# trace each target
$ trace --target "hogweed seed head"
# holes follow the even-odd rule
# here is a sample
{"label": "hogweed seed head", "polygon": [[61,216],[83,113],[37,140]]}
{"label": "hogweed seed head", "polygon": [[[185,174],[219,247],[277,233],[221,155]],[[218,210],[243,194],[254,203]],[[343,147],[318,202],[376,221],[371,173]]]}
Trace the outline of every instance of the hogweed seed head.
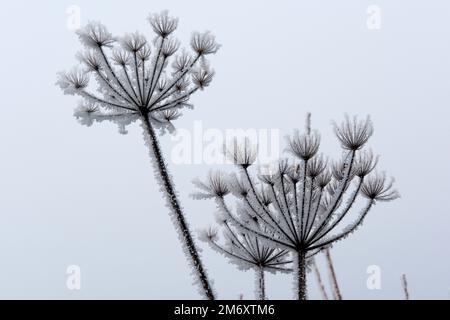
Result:
{"label": "hogweed seed head", "polygon": [[199,69],[201,70],[194,71],[192,75],[192,81],[196,86],[202,90],[205,88],[210,85],[214,76],[214,71],[205,69]]}
{"label": "hogweed seed head", "polygon": [[131,59],[129,52],[122,50],[114,50],[112,54],[112,59],[115,64],[124,67],[131,63],[130,59]]}
{"label": "hogweed seed head", "polygon": [[210,227],[208,228],[200,231],[198,237],[200,241],[207,242],[207,243],[212,242],[216,242],[218,239],[218,232],[217,228]]}
{"label": "hogweed seed head", "polygon": [[[171,122],[179,117],[181,109],[193,107],[188,102],[194,93],[207,87],[211,83],[214,73],[208,66],[205,55],[214,52],[214,37],[210,34],[199,36],[195,42],[199,46],[195,52],[189,54],[185,51],[171,62],[172,57],[178,50],[180,45],[178,41],[170,36],[177,26],[177,19],[168,16],[167,12],[150,16],[150,22],[158,37],[153,41],[148,42],[143,35],[137,32],[125,34],[122,38],[114,38],[101,23],[91,22],[77,32],[80,40],[87,50],[77,56],[85,68],[71,72],[59,74],[57,83],[62,89],[67,94],[80,96],[85,103],[95,105],[98,109],[96,118],[116,123],[122,133],[126,132],[124,125],[132,122],[124,121],[125,117],[133,122],[138,119],[144,120],[148,119],[153,126],[161,132],[171,132],[175,129]],[[95,78],[98,88],[88,88],[89,76],[91,72],[95,73]]]}
{"label": "hogweed seed head", "polygon": [[191,46],[194,51],[200,56],[216,53],[220,47],[220,45],[216,43],[215,36],[213,36],[210,32],[206,32],[202,33],[194,32],[192,36],[191,42]]}
{"label": "hogweed seed head", "polygon": [[177,56],[174,62],[173,63],[174,73],[180,73],[186,70],[191,63],[192,63],[192,59],[190,55],[185,52],[184,51],[181,55]]}
{"label": "hogweed seed head", "polygon": [[316,132],[312,132],[309,134],[300,134],[298,130],[293,135],[287,138],[288,144],[287,151],[304,161],[306,161],[310,159],[316,155],[320,145],[320,135]]}
{"label": "hogweed seed head", "polygon": [[316,185],[321,189],[325,188],[331,181],[332,177],[332,175],[329,169],[325,169],[322,173],[317,176],[315,180]]}
{"label": "hogweed seed head", "polygon": [[144,61],[148,61],[150,59],[151,55],[151,50],[149,46],[148,45],[144,45],[137,53],[137,56],[141,62]]}
{"label": "hogweed seed head", "polygon": [[[358,150],[355,157],[352,152],[346,151],[342,159],[334,163],[326,160],[324,156],[317,154],[320,140],[318,133],[311,130],[310,134],[295,134],[287,139],[289,151],[303,161],[281,159],[271,173],[258,175],[259,180],[252,177],[252,171],[247,168],[252,152],[248,151],[248,143],[240,152],[231,154],[234,161],[245,163],[239,176],[231,175],[229,186],[232,195],[237,198],[238,204],[235,208],[235,214],[224,205],[218,207],[223,215],[227,216],[232,224],[245,233],[249,232],[279,248],[289,248],[294,252],[298,252],[299,248],[306,251],[321,250],[342,238],[357,227],[361,223],[352,224],[336,235],[332,235],[334,229],[353,207],[354,203],[360,195],[370,200],[360,219],[364,219],[374,200],[381,201],[389,201],[398,197],[398,192],[392,188],[392,182],[387,183],[384,175],[371,174],[378,162],[370,151]],[[356,148],[360,149],[365,142],[371,131],[366,123],[360,124],[343,127],[349,130],[349,142],[359,141]],[[357,175],[361,179],[355,179]]]}
{"label": "hogweed seed head", "polygon": [[383,173],[381,174],[377,173],[368,177],[363,184],[361,189],[361,193],[367,198],[371,200],[384,201],[390,201],[396,199],[400,197],[400,195],[397,190],[393,189],[393,184],[394,180],[392,179],[388,182],[385,174]]}
{"label": "hogweed seed head", "polygon": [[229,182],[225,178],[224,174],[218,170],[214,172],[209,172],[206,182],[203,182],[198,179],[194,179],[192,182],[197,188],[201,190],[200,192],[194,193],[190,195],[195,199],[222,198],[231,192],[230,191]]}
{"label": "hogweed seed head", "polygon": [[344,122],[339,125],[333,122],[334,130],[336,135],[340,141],[343,148],[348,150],[355,151],[361,149],[366,143],[373,133],[373,128],[372,123],[369,116],[364,120],[360,120],[355,116],[352,120],[346,115]]}
{"label": "hogweed seed head", "polygon": [[316,178],[318,176],[326,169],[327,163],[327,162],[322,155],[318,155],[314,157],[307,163],[307,176],[312,178]]}
{"label": "hogweed seed head", "polygon": [[252,165],[256,161],[257,151],[257,147],[253,146],[248,138],[245,138],[243,142],[239,143],[237,139],[234,139],[232,144],[226,152],[228,157],[234,164],[242,167],[245,169]]}
{"label": "hogweed seed head", "polygon": [[289,166],[288,170],[287,170],[286,174],[293,184],[295,184],[299,182],[302,178],[302,173],[303,169],[302,164],[297,164],[296,162],[296,164]]}
{"label": "hogweed seed head", "polygon": [[163,38],[166,38],[172,33],[176,30],[178,23],[178,18],[170,17],[167,10],[165,10],[158,14],[151,14],[148,19],[149,22],[152,27],[154,32],[159,36]]}
{"label": "hogweed seed head", "polygon": [[166,58],[170,57],[171,56],[178,50],[179,46],[179,42],[175,39],[169,39],[165,41],[162,48],[162,55]]}
{"label": "hogweed seed head", "polygon": [[82,63],[87,67],[87,71],[91,72],[96,72],[100,70],[101,68],[101,59],[96,52],[92,51],[88,51],[83,53],[79,53],[77,56],[81,63]]}
{"label": "hogweed seed head", "polygon": [[62,90],[63,89],[66,94],[74,94],[78,91],[80,91],[84,89],[88,86],[89,82],[89,78],[87,74],[83,71],[76,68],[69,72],[62,72],[58,74],[57,86],[58,84]]}
{"label": "hogweed seed head", "polygon": [[147,43],[147,41],[144,36],[138,33],[139,32],[134,32],[136,33],[126,34],[120,39],[120,43],[123,49],[131,53],[136,53],[144,47]]}
{"label": "hogweed seed head", "polygon": [[81,42],[87,47],[98,49],[104,47],[109,47],[115,42],[115,38],[107,30],[105,26],[100,23],[96,22],[89,22],[85,27],[78,30],[77,33]]}
{"label": "hogweed seed head", "polygon": [[363,150],[358,153],[356,161],[354,171],[355,175],[361,178],[366,176],[374,170],[378,162],[378,156],[374,156],[371,150]]}

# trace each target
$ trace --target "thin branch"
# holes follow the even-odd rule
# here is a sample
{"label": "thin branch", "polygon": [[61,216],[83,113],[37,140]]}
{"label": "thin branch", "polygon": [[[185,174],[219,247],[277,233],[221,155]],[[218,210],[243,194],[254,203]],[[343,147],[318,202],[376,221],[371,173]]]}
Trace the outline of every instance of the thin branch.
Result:
{"label": "thin branch", "polygon": [[321,294],[322,294],[323,300],[329,300],[328,295],[325,288],[324,284],[323,284],[321,276],[319,270],[315,261],[313,261],[312,266],[313,264],[313,269],[318,283]]}
{"label": "thin branch", "polygon": [[408,285],[407,281],[406,274],[403,274],[402,277],[402,285],[405,296],[405,300],[410,300],[409,290],[408,289]]}
{"label": "thin branch", "polygon": [[328,266],[332,280],[333,285],[333,289],[337,298],[337,300],[342,300],[342,296],[341,293],[337,279],[335,270],[333,262],[331,257],[330,250],[327,248],[325,251],[326,258]]}

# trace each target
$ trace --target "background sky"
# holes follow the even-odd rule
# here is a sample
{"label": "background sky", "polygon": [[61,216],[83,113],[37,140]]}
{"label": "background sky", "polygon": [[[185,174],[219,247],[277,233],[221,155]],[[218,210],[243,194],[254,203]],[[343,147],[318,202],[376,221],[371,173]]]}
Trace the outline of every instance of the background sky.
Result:
{"label": "background sky", "polygon": [[[81,23],[99,19],[116,35],[138,30],[153,38],[146,20],[148,13],[168,9],[181,20],[176,34],[186,47],[192,31],[211,30],[223,46],[211,63],[217,75],[211,87],[194,96],[195,109],[186,113],[177,123],[180,128],[191,130],[195,121],[202,121],[203,127],[223,130],[236,128],[279,129],[281,136],[303,127],[305,112],[312,111],[313,126],[322,133],[322,151],[336,158],[339,148],[331,127],[331,120],[341,120],[344,114],[371,115],[376,131],[369,144],[381,157],[379,166],[394,177],[402,198],[394,202],[377,205],[370,213],[363,227],[349,238],[335,245],[332,252],[343,297],[349,299],[403,299],[400,276],[407,273],[411,297],[419,299],[450,299],[450,261],[449,148],[450,2],[442,0],[251,1],[89,1],[16,1],[4,2],[0,13],[1,49],[0,202],[0,298],[41,299],[166,299],[199,298],[153,175],[140,126],[131,126],[128,136],[119,135],[115,125],[104,123],[87,128],[77,123],[72,115],[78,99],[64,95],[55,85],[57,71],[70,69],[76,62],[74,55],[81,48],[73,30],[67,28],[67,8],[72,4],[81,8]],[[253,298],[254,278],[252,272],[241,272],[202,243],[204,261],[220,298]],[[213,223],[214,204],[210,202],[190,200],[192,178],[205,175],[211,167],[205,164],[175,165],[167,157],[188,218],[194,230]],[[269,298],[292,298],[290,276],[270,276],[267,285]],[[66,286],[66,267],[79,264],[82,276],[81,290],[70,291]],[[369,290],[366,285],[367,267],[380,266],[382,290]],[[381,30],[367,29],[367,7],[374,4],[381,8]],[[315,279],[309,274],[309,298],[320,298]],[[169,156],[175,143],[166,135],[162,140],[165,154]],[[323,257],[318,258],[323,277],[328,281]]]}

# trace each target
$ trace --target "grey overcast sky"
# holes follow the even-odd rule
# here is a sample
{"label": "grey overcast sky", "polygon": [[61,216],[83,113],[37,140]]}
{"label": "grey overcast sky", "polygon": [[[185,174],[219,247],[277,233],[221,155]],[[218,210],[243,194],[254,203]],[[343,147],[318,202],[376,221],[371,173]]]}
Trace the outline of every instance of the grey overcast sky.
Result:
{"label": "grey overcast sky", "polygon": [[[394,176],[402,198],[391,203],[377,205],[371,212],[362,228],[348,239],[335,245],[332,252],[344,299],[402,299],[400,276],[407,273],[412,298],[450,299],[450,258],[448,250],[450,239],[449,185],[450,177],[449,119],[450,87],[450,2],[445,0],[241,1],[158,1],[29,1],[17,0],[3,3],[0,11],[2,119],[0,130],[0,298],[79,299],[111,298],[140,299],[199,298],[154,178],[139,125],[131,125],[128,136],[119,135],[115,126],[105,123],[86,128],[77,123],[72,115],[78,99],[66,96],[55,86],[56,72],[76,65],[75,54],[81,47],[73,31],[67,27],[67,9],[71,4],[80,7],[82,25],[91,20],[100,20],[116,35],[138,30],[152,38],[151,30],[146,21],[148,13],[167,9],[181,20],[176,35],[187,48],[192,30],[211,30],[224,47],[210,60],[217,75],[211,87],[193,97],[195,108],[176,122],[179,127],[190,131],[197,120],[207,129],[279,129],[281,137],[304,125],[305,112],[313,112],[313,126],[322,133],[322,151],[334,157],[340,152],[331,127],[331,120],[341,120],[344,114],[371,115],[376,130],[369,146],[382,157],[378,166]],[[214,204],[206,201],[195,201],[189,198],[192,177],[204,176],[211,167],[206,164],[176,165],[169,160],[175,142],[165,135],[161,140],[186,213],[194,230],[213,223]],[[253,298],[253,273],[240,271],[202,244],[203,257],[220,298]],[[270,276],[267,285],[269,298],[292,298],[290,276]],[[81,266],[82,286],[80,291],[67,290],[65,269],[70,265]],[[381,290],[369,290],[366,285],[367,268],[372,265],[380,266]],[[371,4],[381,9],[381,30],[367,28],[367,9]],[[309,298],[320,298],[314,276],[309,276]],[[323,276],[328,281],[322,257],[318,257]]]}

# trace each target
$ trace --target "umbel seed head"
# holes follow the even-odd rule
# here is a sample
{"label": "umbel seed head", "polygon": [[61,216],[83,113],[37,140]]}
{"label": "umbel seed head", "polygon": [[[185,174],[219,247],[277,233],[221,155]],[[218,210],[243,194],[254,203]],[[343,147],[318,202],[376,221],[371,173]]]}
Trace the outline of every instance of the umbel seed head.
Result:
{"label": "umbel seed head", "polygon": [[[83,120],[87,113],[77,112],[77,118],[80,123],[85,124],[107,120],[117,124],[121,133],[126,133],[125,126],[138,120],[149,121],[152,126],[161,133],[172,132],[175,128],[171,122],[179,117],[181,109],[194,107],[188,102],[193,94],[209,86],[214,76],[214,71],[210,69],[205,55],[215,53],[219,47],[211,33],[194,33],[191,43],[196,51],[189,53],[184,51],[174,59],[170,58],[179,50],[180,44],[172,35],[179,21],[164,12],[150,16],[149,21],[156,35],[155,41],[148,41],[140,32],[128,33],[121,37],[113,37],[101,23],[91,22],[76,32],[86,51],[76,55],[83,67],[59,74],[57,83],[66,94],[80,96],[84,105],[92,105],[96,107],[96,113]],[[95,79],[96,87],[88,86],[91,74]]]}
{"label": "umbel seed head", "polygon": [[340,141],[343,148],[348,150],[355,151],[361,149],[366,143],[373,134],[373,128],[372,123],[369,116],[364,120],[359,120],[356,116],[351,120],[346,114],[345,120],[339,125],[333,122],[334,130],[336,135]]}
{"label": "umbel seed head", "polygon": [[288,146],[287,151],[295,156],[300,159],[306,161],[310,159],[315,156],[318,151],[320,144],[320,135],[316,132],[312,132],[309,134],[300,134],[298,130],[293,135],[287,138],[288,142]]}
{"label": "umbel seed head", "polygon": [[172,33],[176,30],[178,23],[178,18],[171,17],[168,15],[168,11],[164,11],[159,14],[151,14],[149,18],[148,19],[155,33],[163,38],[166,38]]}

